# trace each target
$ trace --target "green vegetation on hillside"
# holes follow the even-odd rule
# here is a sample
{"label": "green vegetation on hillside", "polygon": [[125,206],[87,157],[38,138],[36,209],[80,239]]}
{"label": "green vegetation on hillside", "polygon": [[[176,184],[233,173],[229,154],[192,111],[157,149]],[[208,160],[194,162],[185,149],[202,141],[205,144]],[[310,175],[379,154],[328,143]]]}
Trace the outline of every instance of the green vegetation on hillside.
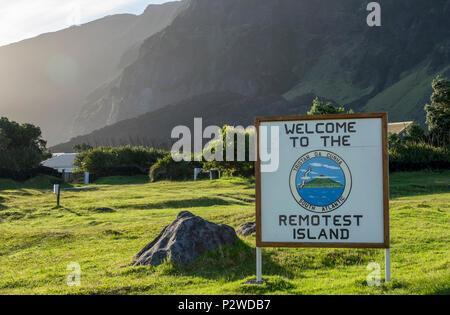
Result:
{"label": "green vegetation on hillside", "polygon": [[39,166],[40,162],[51,156],[46,149],[46,141],[43,140],[41,136],[41,129],[38,127],[28,123],[22,124],[12,121],[5,117],[0,117],[0,168],[3,168],[11,170],[19,170],[27,168],[31,168]]}
{"label": "green vegetation on hillside", "polygon": [[[212,181],[147,183],[140,177],[137,184],[118,185],[122,179],[117,177],[110,181],[103,177],[101,185],[93,184],[85,191],[62,191],[60,208],[55,207],[57,197],[49,190],[38,190],[24,187],[0,191],[0,294],[245,294],[450,294],[450,245],[448,241],[450,213],[450,171],[440,172],[395,173],[391,175],[390,219],[391,223],[392,282],[369,288],[365,281],[369,273],[366,268],[370,262],[380,263],[383,279],[384,259],[383,250],[367,249],[306,249],[268,248],[263,250],[263,277],[267,282],[260,286],[242,285],[245,281],[255,277],[255,237],[251,236],[242,238],[236,247],[226,247],[205,255],[186,268],[178,268],[169,262],[157,267],[131,267],[132,257],[159,234],[162,229],[174,220],[180,211],[187,210],[208,220],[237,227],[244,223],[255,220],[254,181],[236,178]],[[81,286],[68,286],[66,282],[71,270],[66,270],[70,262],[79,262],[81,269]],[[109,212],[97,211],[103,207],[111,208]]]}
{"label": "green vegetation on hillside", "polygon": [[430,83],[436,75],[448,71],[450,67],[447,67],[438,72],[431,72],[426,65],[421,65],[412,71],[404,74],[400,80],[377,95],[369,100],[363,109],[364,112],[388,112],[390,121],[394,122],[399,121],[405,121],[405,117],[410,117],[406,120],[414,120],[420,123],[425,123],[424,111],[419,109],[423,108],[424,102],[427,100],[420,96],[431,94],[431,88]]}
{"label": "green vegetation on hillside", "polygon": [[326,188],[339,187],[343,187],[343,185],[329,178],[316,178],[312,180],[307,182],[306,182],[303,188],[323,188],[328,187]]}
{"label": "green vegetation on hillside", "polygon": [[[333,100],[339,104],[344,105],[349,104],[371,94],[374,90],[374,86],[361,86],[352,82],[354,74],[343,67],[336,61],[336,57],[329,54],[327,54],[320,57],[311,69],[302,80],[302,81],[283,95],[287,100],[292,100],[297,97],[309,93],[313,93],[322,97]],[[343,55],[348,53],[345,48],[336,48],[334,55]]]}

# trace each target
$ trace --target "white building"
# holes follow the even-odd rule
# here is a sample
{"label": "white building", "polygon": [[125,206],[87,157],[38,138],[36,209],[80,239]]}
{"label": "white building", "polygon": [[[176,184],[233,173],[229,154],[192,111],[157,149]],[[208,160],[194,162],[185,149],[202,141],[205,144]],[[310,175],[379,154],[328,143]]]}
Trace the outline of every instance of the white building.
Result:
{"label": "white building", "polygon": [[56,170],[61,173],[64,171],[64,172],[69,173],[75,168],[73,164],[76,156],[78,154],[74,153],[55,153],[51,158],[41,163],[41,165],[52,168]]}

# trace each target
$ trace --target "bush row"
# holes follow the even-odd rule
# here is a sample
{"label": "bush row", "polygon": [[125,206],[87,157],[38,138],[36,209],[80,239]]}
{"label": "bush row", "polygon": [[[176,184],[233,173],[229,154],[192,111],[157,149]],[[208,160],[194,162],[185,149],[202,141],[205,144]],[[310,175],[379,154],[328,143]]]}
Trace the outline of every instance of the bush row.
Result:
{"label": "bush row", "polygon": [[151,181],[154,182],[160,180],[185,180],[193,178],[194,168],[202,168],[202,162],[192,161],[185,161],[175,162],[170,154],[167,154],[164,158],[160,159],[150,168],[149,175]]}
{"label": "bush row", "polygon": [[[90,171],[93,179],[108,176],[129,176],[141,174],[148,174],[151,181],[166,180],[185,180],[193,177],[194,168],[203,168],[207,169],[214,168],[221,171],[223,174],[233,176],[253,176],[254,172],[254,163],[249,161],[243,162],[232,162],[228,161],[222,162],[215,161],[211,162],[201,162],[193,161],[193,156],[191,162],[182,161],[176,163],[168,152],[141,148],[121,147],[123,148],[101,148],[89,151],[84,157],[80,154],[81,157],[77,157],[77,161],[83,161],[85,171]],[[390,172],[401,171],[414,171],[426,169],[450,169],[450,156],[448,150],[441,148],[437,148],[424,143],[407,142],[405,143],[398,143],[390,149]],[[246,152],[246,158],[248,158],[248,152]]]}
{"label": "bush row", "polygon": [[107,176],[126,174],[133,175],[137,173],[142,174],[146,174],[152,165],[157,162],[157,160],[167,155],[165,151],[141,147],[123,146],[125,147],[101,147],[85,151],[79,153],[75,159],[74,164],[80,171],[93,173],[98,175],[103,174]]}
{"label": "bush row", "polygon": [[424,143],[407,142],[407,143],[396,144],[395,146],[391,146],[390,155],[390,172],[401,171],[414,171],[426,169],[450,169],[450,150],[444,148],[431,146],[431,145]]}
{"label": "bush row", "polygon": [[[254,172],[254,162],[199,162],[195,161],[189,162],[184,161],[175,162],[170,154],[164,151],[149,148],[125,146],[126,147],[102,147],[82,152],[78,154],[75,160],[75,164],[80,171],[86,171],[91,173],[91,181],[101,177],[116,176],[130,176],[148,174],[151,181],[166,180],[185,180],[193,177],[194,168],[219,169],[224,175],[245,176],[252,176]],[[434,147],[425,143],[407,142],[391,145],[389,163],[391,172],[400,171],[414,171],[426,169],[450,169],[450,155],[448,149]],[[0,169],[0,178],[7,178],[19,181],[24,181],[41,174],[57,177],[61,177],[59,173],[51,168],[40,166],[40,167],[21,170]]]}
{"label": "bush row", "polygon": [[0,178],[4,178],[11,179],[17,181],[25,181],[31,178],[35,177],[39,175],[46,175],[54,177],[61,177],[61,175],[58,171],[48,167],[42,166],[38,166],[40,167],[18,170],[12,170],[8,169],[0,168]]}
{"label": "bush row", "polygon": [[103,168],[97,169],[94,173],[90,173],[89,177],[91,182],[103,177],[120,176],[126,176],[145,175],[148,173],[144,172],[143,172],[141,168],[130,166],[132,167],[126,166],[121,166],[117,167]]}

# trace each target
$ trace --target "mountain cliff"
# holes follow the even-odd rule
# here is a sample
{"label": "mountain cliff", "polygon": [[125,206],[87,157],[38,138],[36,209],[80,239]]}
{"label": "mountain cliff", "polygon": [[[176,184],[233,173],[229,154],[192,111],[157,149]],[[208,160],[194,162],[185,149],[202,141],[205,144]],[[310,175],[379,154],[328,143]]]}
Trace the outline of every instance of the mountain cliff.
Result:
{"label": "mountain cliff", "polygon": [[[166,106],[134,118],[123,120],[112,125],[101,128],[86,135],[75,137],[68,142],[57,145],[51,148],[52,152],[71,152],[74,145],[81,143],[89,143],[94,146],[141,145],[170,149],[172,142],[177,141],[170,138],[173,127],[183,125],[193,130],[194,118],[202,118],[203,127],[214,125],[221,127],[226,124],[232,126],[241,126],[246,127],[254,124],[254,117],[259,116],[294,115],[305,112],[308,106],[316,95],[310,94],[289,101],[278,95],[272,95],[261,97],[246,97],[235,93],[225,92],[214,92],[192,97],[174,104]],[[205,139],[205,143],[210,139]]]}
{"label": "mountain cliff", "polygon": [[178,1],[161,5],[151,5],[140,15],[123,14],[110,16],[82,25],[43,35],[6,46],[0,47],[0,115],[22,122],[31,122],[40,126],[46,139],[52,144],[65,140],[71,133],[73,121],[87,97],[92,91],[120,73],[123,68],[137,59],[139,48],[143,40],[161,30],[171,23],[183,4]]}
{"label": "mountain cliff", "polygon": [[116,77],[93,92],[87,100],[75,123],[74,135],[88,133],[104,126],[141,115],[195,96],[216,92],[227,92],[250,98],[279,94],[287,101],[310,94],[318,95],[359,111],[389,111],[391,121],[406,120],[424,121],[423,106],[431,93],[430,82],[437,73],[450,73],[450,2],[446,0],[423,1],[419,0],[382,1],[382,27],[369,27],[366,23],[366,2],[358,0],[244,0],[192,0],[184,2],[185,6],[168,27],[145,40],[139,49],[138,56]]}

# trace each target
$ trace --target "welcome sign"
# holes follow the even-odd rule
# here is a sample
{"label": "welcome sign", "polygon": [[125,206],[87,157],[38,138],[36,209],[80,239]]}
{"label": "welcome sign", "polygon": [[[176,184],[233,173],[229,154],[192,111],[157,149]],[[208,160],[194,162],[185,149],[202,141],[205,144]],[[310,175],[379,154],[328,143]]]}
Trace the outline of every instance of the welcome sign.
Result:
{"label": "welcome sign", "polygon": [[[256,119],[255,124],[258,131],[256,173],[256,199],[257,247],[359,247],[389,248],[388,183],[387,115],[383,113],[370,114],[279,117],[262,117]],[[271,152],[272,157],[278,151],[278,162],[276,167],[264,168],[265,164],[271,163],[261,158],[261,152]]]}

